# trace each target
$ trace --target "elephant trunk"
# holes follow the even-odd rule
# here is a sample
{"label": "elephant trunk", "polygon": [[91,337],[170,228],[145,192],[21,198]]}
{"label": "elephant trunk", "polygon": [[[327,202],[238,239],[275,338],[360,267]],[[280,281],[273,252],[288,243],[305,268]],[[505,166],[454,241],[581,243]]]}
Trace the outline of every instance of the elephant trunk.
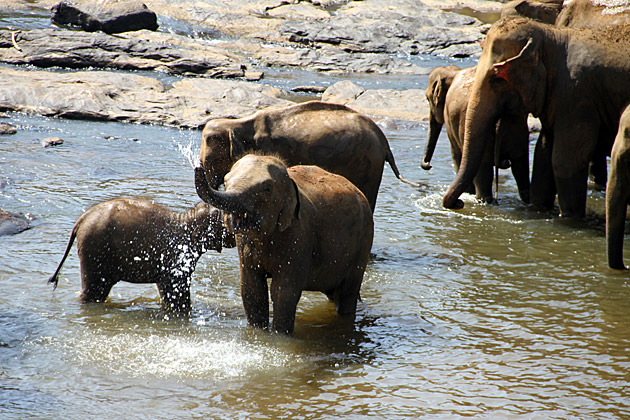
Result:
{"label": "elephant trunk", "polygon": [[434,153],[436,146],[443,124],[443,123],[438,122],[433,113],[431,111],[429,130],[427,143],[425,149],[424,155],[422,161],[421,166],[424,170],[428,170],[432,168],[430,162]]}
{"label": "elephant trunk", "polygon": [[465,130],[462,159],[457,175],[448,188],[443,198],[443,207],[457,209],[463,208],[464,204],[459,198],[467,189],[477,174],[481,166],[488,141],[495,137],[497,119],[498,121],[497,98],[485,91],[493,92],[488,86],[483,90],[484,84],[482,80],[481,86],[476,82],[473,87],[469,100],[465,121]]}
{"label": "elephant trunk", "polygon": [[235,194],[216,190],[209,186],[204,170],[200,167],[195,167],[195,185],[197,194],[202,200],[227,213],[246,213],[247,209],[242,205]]}
{"label": "elephant trunk", "polygon": [[[606,194],[606,243],[608,262],[610,268],[622,270],[626,268],[623,262],[623,249],[624,233],[627,205],[627,199],[621,197],[617,190],[618,189],[609,178]],[[612,172],[611,177],[615,174]]]}

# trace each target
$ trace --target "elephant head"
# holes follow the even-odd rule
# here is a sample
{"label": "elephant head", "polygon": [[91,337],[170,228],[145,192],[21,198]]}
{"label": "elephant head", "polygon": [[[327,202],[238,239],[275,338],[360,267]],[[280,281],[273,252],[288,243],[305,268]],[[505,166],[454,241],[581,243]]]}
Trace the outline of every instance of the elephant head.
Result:
{"label": "elephant head", "polygon": [[627,209],[630,199],[630,105],[624,112],[621,117],[618,131],[611,154],[610,171],[606,189],[606,238],[608,263],[611,268],[620,269],[626,268],[623,262],[623,248],[624,232]]}
{"label": "elephant head", "polygon": [[250,121],[242,119],[235,119],[223,118],[208,121],[203,130],[199,159],[202,168],[204,169],[207,180],[211,187],[215,189],[224,182],[224,176],[228,173],[234,162],[244,154],[246,149],[249,147],[254,135],[253,127]]}
{"label": "elephant head", "polygon": [[446,95],[456,74],[460,71],[460,67],[452,66],[438,67],[433,70],[429,77],[428,87],[425,93],[430,109],[430,123],[427,143],[421,165],[423,169],[428,170],[432,168],[430,164],[442,127],[445,121],[444,116],[444,111],[446,99]]}
{"label": "elephant head", "polygon": [[443,205],[448,208],[461,208],[464,204],[459,198],[473,180],[479,169],[488,140],[493,138],[497,122],[502,114],[513,114],[532,113],[536,116],[540,115],[544,106],[547,80],[547,72],[543,59],[545,52],[544,30],[540,24],[536,24],[525,19],[503,19],[493,26],[488,33],[475,75],[467,110],[462,161],[456,177],[449,187],[443,199]]}
{"label": "elephant head", "polygon": [[275,157],[254,155],[250,154],[243,157],[236,162],[229,173],[225,177],[225,191],[218,191],[210,187],[201,168],[196,168],[195,173],[197,192],[201,199],[225,212],[224,221],[227,228],[235,233],[245,233],[249,236],[269,236],[277,230],[281,232],[285,230],[291,225],[294,218],[299,217],[299,190],[288,174],[285,164],[279,159]]}

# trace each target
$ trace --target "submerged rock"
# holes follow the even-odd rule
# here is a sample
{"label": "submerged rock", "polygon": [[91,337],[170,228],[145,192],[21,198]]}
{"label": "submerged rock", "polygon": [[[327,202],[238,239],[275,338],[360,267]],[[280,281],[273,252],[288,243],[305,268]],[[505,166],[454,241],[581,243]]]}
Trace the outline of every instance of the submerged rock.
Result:
{"label": "submerged rock", "polygon": [[26,230],[30,228],[30,222],[34,219],[33,215],[29,214],[14,212],[7,211],[0,209],[0,236],[17,234]]}
{"label": "submerged rock", "polygon": [[140,30],[140,29],[157,30],[158,26],[156,14],[147,8],[145,4],[136,0],[104,0],[79,5],[69,1],[63,0],[52,7],[51,21],[57,25],[69,25],[78,27],[83,30],[92,32],[101,30],[109,34]]}
{"label": "submerged rock", "polygon": [[0,135],[12,135],[17,133],[17,131],[12,125],[5,123],[0,123]]}

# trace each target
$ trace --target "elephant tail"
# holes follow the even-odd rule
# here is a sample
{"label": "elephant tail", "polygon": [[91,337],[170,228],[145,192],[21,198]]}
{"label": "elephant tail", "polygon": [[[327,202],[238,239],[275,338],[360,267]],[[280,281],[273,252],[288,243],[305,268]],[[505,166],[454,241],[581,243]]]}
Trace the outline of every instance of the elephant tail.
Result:
{"label": "elephant tail", "polygon": [[53,275],[48,279],[47,283],[53,285],[53,292],[57,288],[58,282],[58,276],[61,269],[73,245],[74,241],[76,237],[77,226],[75,224],[70,237],[69,241],[62,259]]}
{"label": "elephant tail", "polygon": [[416,183],[417,182],[410,181],[403,177],[398,169],[392,152],[390,148],[388,143],[386,141],[387,147],[387,155],[385,160],[388,162],[394,174],[397,178],[403,182],[408,184],[416,188],[420,188],[420,184]]}

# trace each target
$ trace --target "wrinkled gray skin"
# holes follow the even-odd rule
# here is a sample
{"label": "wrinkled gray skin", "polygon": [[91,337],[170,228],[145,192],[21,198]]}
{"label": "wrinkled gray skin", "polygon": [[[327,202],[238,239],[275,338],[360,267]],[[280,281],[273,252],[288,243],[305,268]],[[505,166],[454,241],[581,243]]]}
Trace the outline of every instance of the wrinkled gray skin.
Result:
{"label": "wrinkled gray skin", "polygon": [[[443,125],[445,125],[451,146],[451,153],[456,172],[460,166],[465,129],[465,119],[471,87],[474,81],[475,67],[461,69],[455,66],[436,67],[430,74],[426,96],[430,106],[430,123],[428,139],[421,167],[426,170],[431,168],[430,161],[433,154]],[[503,115],[499,120],[495,131],[487,142],[480,167],[471,185],[466,192],[475,193],[478,200],[489,203],[494,201],[492,186],[495,167],[504,169],[510,166],[518,187],[521,199],[525,202],[529,203],[529,132],[526,112],[519,112],[516,108],[514,113]]]}
{"label": "wrinkled gray skin", "polygon": [[224,234],[221,212],[201,201],[189,211],[182,213],[172,211],[148,201],[126,198],[119,198],[97,204],[81,215],[74,225],[65,253],[57,269],[48,282],[56,288],[60,271],[76,238],[81,271],[82,289],[79,300],[84,303],[105,301],[112,287],[120,281],[135,283],[156,283],[166,309],[184,314],[190,310],[190,279],[200,255],[209,250],[221,251],[223,246],[234,247],[233,236]]}
{"label": "wrinkled gray skin", "polygon": [[199,158],[211,188],[216,188],[223,183],[223,179],[235,162],[246,153],[251,152],[276,155],[284,160],[288,166],[303,165],[316,165],[328,171],[344,176],[363,192],[374,210],[385,161],[389,164],[396,177],[409,183],[400,175],[386,137],[371,119],[342,105],[313,101],[278,109],[262,110],[248,117],[236,119],[217,119],[209,121],[204,127]]}
{"label": "wrinkled gray skin", "polygon": [[462,160],[458,174],[447,190],[442,203],[446,208],[460,208],[464,206],[459,197],[476,175],[485,149],[488,136],[495,128],[497,119],[508,109],[518,106],[540,118],[544,140],[536,143],[530,193],[532,204],[544,208],[553,208],[557,191],[561,217],[581,218],[585,216],[587,183],[590,161],[601,161],[600,157],[609,154],[618,128],[619,116],[630,100],[630,26],[609,26],[586,30],[567,28],[558,28],[521,18],[501,19],[489,30],[478,65],[468,105]]}
{"label": "wrinkled gray skin", "polygon": [[618,269],[627,269],[623,261],[623,245],[625,224],[628,204],[630,204],[630,106],[625,109],[621,117],[618,132],[612,150],[610,164],[610,171],[606,191],[606,235],[608,263],[611,268]]}
{"label": "wrinkled gray skin", "polygon": [[328,172],[316,166],[296,166],[289,168],[277,157],[249,154],[237,161],[225,178],[225,191],[214,190],[208,185],[203,168],[194,169],[198,195],[205,201],[223,210],[226,228],[234,232],[240,260],[241,293],[249,324],[261,328],[269,327],[269,295],[267,279],[272,278],[270,289],[273,306],[273,331],[287,334],[293,334],[296,308],[303,290],[324,292],[333,301],[339,314],[354,317],[364,272],[368,261],[373,237],[373,221],[371,209],[367,200],[360,190],[345,178]]}

